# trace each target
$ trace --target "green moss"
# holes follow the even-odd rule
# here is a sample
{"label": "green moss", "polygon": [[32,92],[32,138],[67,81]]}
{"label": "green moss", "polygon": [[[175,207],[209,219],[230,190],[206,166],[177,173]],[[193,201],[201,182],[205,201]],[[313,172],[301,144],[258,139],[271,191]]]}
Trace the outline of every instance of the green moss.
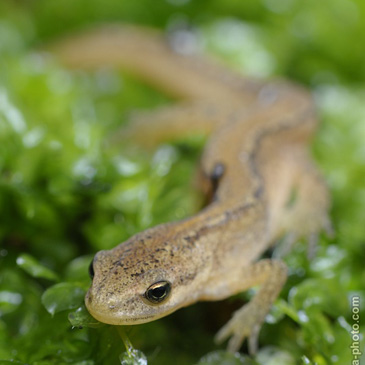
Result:
{"label": "green moss", "polygon": [[[150,364],[342,364],[351,363],[352,297],[360,296],[360,330],[364,333],[365,195],[365,128],[363,40],[365,36],[364,5],[361,0],[289,1],[231,1],[215,0],[210,2],[176,1],[125,1],[107,0],[18,2],[5,0],[0,3],[0,355],[0,363],[37,364],[120,364],[125,348],[116,328],[100,324],[89,316],[83,305],[83,295],[90,282],[87,274],[89,262],[96,251],[110,248],[148,226],[189,216],[198,209],[200,196],[193,191],[191,182],[203,140],[197,139],[162,147],[151,157],[142,151],[127,153],[125,147],[105,142],[126,120],[129,111],[140,108],[147,109],[170,102],[166,97],[128,76],[115,71],[71,72],[33,51],[45,41],[78,28],[98,23],[121,20],[163,27],[185,22],[197,28],[208,52],[214,53],[233,67],[260,76],[281,76],[302,82],[312,88],[316,97],[322,122],[313,146],[313,152],[323,170],[332,192],[333,204],[331,213],[336,234],[332,240],[322,236],[316,257],[308,262],[304,244],[298,244],[286,259],[291,275],[260,334],[261,348],[255,359],[244,356],[230,356],[213,344],[213,335],[229,316],[238,299],[217,303],[200,303],[155,322],[126,329],[135,348],[144,352]],[[361,351],[365,354],[363,338]]]}

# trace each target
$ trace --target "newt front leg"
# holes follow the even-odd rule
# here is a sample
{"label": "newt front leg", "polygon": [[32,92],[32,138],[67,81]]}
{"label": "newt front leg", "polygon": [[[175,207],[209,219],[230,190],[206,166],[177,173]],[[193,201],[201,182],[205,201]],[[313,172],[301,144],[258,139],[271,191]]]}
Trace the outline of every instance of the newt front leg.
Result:
{"label": "newt front leg", "polygon": [[277,297],[283,286],[287,277],[287,269],[285,264],[279,260],[274,260],[266,259],[253,264],[243,270],[241,275],[242,281],[242,285],[241,292],[257,285],[261,285],[259,291],[251,301],[235,312],[229,322],[219,330],[215,338],[218,344],[231,337],[228,344],[228,350],[234,352],[238,350],[245,338],[249,338],[249,349],[250,353],[255,353],[257,349],[258,336],[260,329],[271,306]]}

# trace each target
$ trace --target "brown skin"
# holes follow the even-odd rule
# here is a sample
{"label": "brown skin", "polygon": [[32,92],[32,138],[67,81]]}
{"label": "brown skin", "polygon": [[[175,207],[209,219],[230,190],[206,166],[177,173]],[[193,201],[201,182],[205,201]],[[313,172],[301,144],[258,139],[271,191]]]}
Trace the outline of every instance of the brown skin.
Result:
{"label": "brown skin", "polygon": [[219,300],[260,284],[260,289],[251,302],[235,312],[232,318],[218,333],[216,339],[220,342],[230,337],[228,349],[235,352],[245,338],[249,338],[250,351],[255,352],[258,332],[272,304],[277,297],[286,279],[287,272],[285,264],[279,260],[259,260],[262,253],[282,235],[315,237],[321,229],[330,227],[327,213],[329,206],[328,191],[308,154],[308,145],[317,125],[312,100],[306,91],[297,86],[284,82],[263,83],[244,78],[196,56],[185,56],[174,53],[160,35],[150,30],[128,26],[114,26],[91,31],[65,40],[55,45],[52,50],[62,62],[71,67],[95,68],[105,65],[124,68],[172,95],[186,99],[185,104],[163,108],[152,113],[139,115],[125,132],[125,137],[146,145],[152,145],[197,131],[211,134],[200,163],[203,174],[202,186],[213,194],[213,202],[195,216],[178,222],[159,225],[138,234],[111,250],[97,253],[93,263],[94,279],[85,299],[87,308],[94,317],[103,322],[116,325],[136,324],[152,321],[199,300]]}

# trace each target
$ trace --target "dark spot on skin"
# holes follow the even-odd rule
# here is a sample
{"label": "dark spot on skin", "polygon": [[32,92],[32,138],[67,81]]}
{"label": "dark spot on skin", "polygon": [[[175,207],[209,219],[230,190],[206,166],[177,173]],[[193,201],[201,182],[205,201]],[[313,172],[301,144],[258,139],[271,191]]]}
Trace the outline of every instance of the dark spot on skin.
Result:
{"label": "dark spot on skin", "polygon": [[198,232],[193,235],[189,236],[185,236],[184,239],[186,241],[191,244],[195,244],[197,241],[198,239],[199,241],[200,236],[199,232]]}
{"label": "dark spot on skin", "polygon": [[113,266],[117,266],[124,267],[124,264],[120,261],[122,260],[116,260],[118,261],[114,261],[112,264]]}
{"label": "dark spot on skin", "polygon": [[129,276],[133,277],[137,277],[145,273],[145,270],[141,269],[141,271],[136,273],[133,273]]}
{"label": "dark spot on skin", "polygon": [[196,276],[196,272],[183,276],[180,276],[179,279],[179,284],[182,285],[188,285]]}
{"label": "dark spot on skin", "polygon": [[223,175],[225,171],[225,167],[223,163],[216,163],[210,176],[211,180],[215,181],[220,179]]}
{"label": "dark spot on skin", "polygon": [[154,251],[158,252],[162,251],[166,251],[166,252],[168,251],[164,248],[158,248]]}
{"label": "dark spot on skin", "polygon": [[105,283],[101,284],[98,288],[98,290],[100,290],[104,288],[105,287]]}
{"label": "dark spot on skin", "polygon": [[219,183],[221,179],[224,174],[225,170],[226,169],[224,164],[220,163],[216,163],[210,175],[210,179],[212,186],[212,192],[213,198],[218,188]]}
{"label": "dark spot on skin", "polygon": [[263,186],[260,186],[254,193],[254,197],[257,199],[259,199],[263,193],[264,191],[264,190]]}

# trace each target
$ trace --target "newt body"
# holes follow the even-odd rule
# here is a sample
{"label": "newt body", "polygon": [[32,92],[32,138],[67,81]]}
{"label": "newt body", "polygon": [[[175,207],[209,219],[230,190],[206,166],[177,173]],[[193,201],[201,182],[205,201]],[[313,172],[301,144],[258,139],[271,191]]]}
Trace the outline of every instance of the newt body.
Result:
{"label": "newt body", "polygon": [[[59,43],[53,51],[67,66],[93,68],[106,65],[125,68],[170,94],[185,99],[184,104],[163,108],[142,116],[126,130],[126,134],[140,143],[154,145],[167,140],[197,131],[211,134],[200,161],[205,189],[214,193],[213,201],[193,217],[181,221],[163,224],[137,234],[111,250],[98,252],[93,261],[93,281],[85,300],[87,308],[96,319],[114,325],[136,324],[152,321],[199,300],[220,300],[257,285],[261,288],[250,302],[234,313],[233,318],[218,332],[217,341],[230,337],[229,350],[236,351],[245,338],[249,338],[251,351],[255,350],[258,332],[272,304],[277,297],[286,279],[287,271],[284,263],[276,259],[260,260],[260,256],[283,234],[312,237],[328,225],[329,198],[327,188],[308,154],[308,146],[317,124],[313,102],[306,90],[286,82],[264,83],[244,78],[197,57],[175,53],[159,34],[141,28],[121,26],[105,28],[82,34]],[[292,201],[294,191],[296,199]]]}

